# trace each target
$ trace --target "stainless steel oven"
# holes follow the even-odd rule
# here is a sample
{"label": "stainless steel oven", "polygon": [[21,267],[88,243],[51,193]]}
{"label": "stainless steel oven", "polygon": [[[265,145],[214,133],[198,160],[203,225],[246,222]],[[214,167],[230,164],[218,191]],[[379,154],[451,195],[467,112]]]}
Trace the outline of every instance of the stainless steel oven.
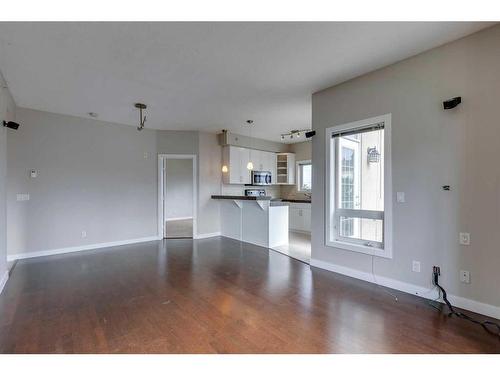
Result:
{"label": "stainless steel oven", "polygon": [[267,171],[252,171],[251,175],[252,177],[252,185],[271,185],[272,183],[272,176],[271,172]]}

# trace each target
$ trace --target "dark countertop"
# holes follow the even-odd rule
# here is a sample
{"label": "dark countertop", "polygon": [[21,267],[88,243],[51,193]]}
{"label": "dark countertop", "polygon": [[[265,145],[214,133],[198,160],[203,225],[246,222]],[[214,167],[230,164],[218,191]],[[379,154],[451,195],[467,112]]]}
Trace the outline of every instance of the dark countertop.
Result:
{"label": "dark countertop", "polygon": [[297,203],[311,203],[311,200],[299,199],[283,199],[280,201],[284,202]]}
{"label": "dark countertop", "polygon": [[212,195],[211,198],[214,199],[218,199],[237,200],[270,200],[273,198],[270,196],[242,196],[222,195]]}

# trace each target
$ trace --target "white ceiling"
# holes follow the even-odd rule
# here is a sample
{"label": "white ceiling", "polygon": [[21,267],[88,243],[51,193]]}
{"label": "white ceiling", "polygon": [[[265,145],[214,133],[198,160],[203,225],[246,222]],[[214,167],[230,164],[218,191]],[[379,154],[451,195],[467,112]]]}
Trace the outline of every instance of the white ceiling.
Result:
{"label": "white ceiling", "polygon": [[459,22],[432,23],[223,23],[0,23],[0,67],[18,106],[88,118],[88,112],[98,112],[99,119],[137,126],[138,114],[133,104],[139,101],[148,104],[146,128],[213,131],[225,128],[242,134],[245,120],[255,120],[253,136],[279,141],[281,132],[311,127],[311,94],[317,91],[456,39],[486,27],[492,23]]}

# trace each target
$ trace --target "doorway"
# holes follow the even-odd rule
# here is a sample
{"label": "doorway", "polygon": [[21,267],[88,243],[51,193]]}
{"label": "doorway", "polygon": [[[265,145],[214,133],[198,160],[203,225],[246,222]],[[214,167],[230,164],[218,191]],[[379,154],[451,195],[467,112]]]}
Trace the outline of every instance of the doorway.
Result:
{"label": "doorway", "polygon": [[194,238],[197,231],[196,219],[197,215],[197,206],[196,193],[197,189],[196,180],[197,173],[196,168],[196,155],[185,155],[161,154],[158,161],[159,171],[159,189],[158,210],[159,214],[158,223],[158,230],[162,238],[171,239],[190,238]]}

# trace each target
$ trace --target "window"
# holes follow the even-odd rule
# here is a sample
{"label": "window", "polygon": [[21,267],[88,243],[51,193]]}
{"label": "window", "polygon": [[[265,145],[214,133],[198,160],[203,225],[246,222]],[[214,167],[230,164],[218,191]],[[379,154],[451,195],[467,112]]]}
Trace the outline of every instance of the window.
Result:
{"label": "window", "polygon": [[312,188],[312,166],[311,161],[300,161],[297,163],[298,169],[298,191],[305,192],[310,192]]}
{"label": "window", "polygon": [[332,127],[327,129],[327,210],[326,231],[327,235],[326,242],[328,246],[375,255],[386,257],[392,257],[392,239],[391,168],[390,145],[391,114],[347,124]]}

